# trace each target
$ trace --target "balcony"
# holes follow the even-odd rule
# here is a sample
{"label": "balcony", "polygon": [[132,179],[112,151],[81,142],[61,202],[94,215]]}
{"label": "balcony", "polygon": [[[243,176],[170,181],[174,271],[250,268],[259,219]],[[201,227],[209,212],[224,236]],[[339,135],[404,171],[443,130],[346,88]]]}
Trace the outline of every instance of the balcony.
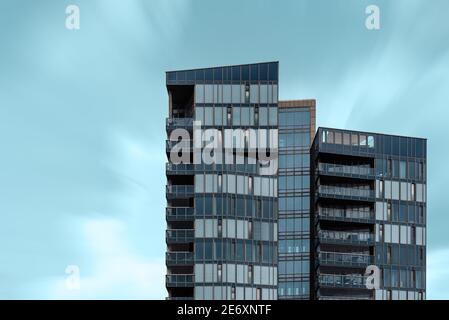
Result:
{"label": "balcony", "polygon": [[337,231],[321,230],[319,233],[319,238],[320,242],[324,243],[328,243],[356,245],[373,245],[374,238],[372,234],[368,232],[353,232]]}
{"label": "balcony", "polygon": [[194,240],[194,230],[192,229],[168,229],[170,230],[166,230],[166,242],[169,243],[186,243],[193,242]]}
{"label": "balcony", "polygon": [[319,284],[321,287],[342,288],[359,288],[361,289],[366,288],[366,281],[367,277],[357,274],[340,275],[338,274],[321,274],[319,277]]}
{"label": "balcony", "polygon": [[166,210],[166,220],[171,221],[184,221],[193,220],[194,218],[194,208],[190,207],[167,207]]}
{"label": "balcony", "polygon": [[375,179],[375,174],[374,169],[368,166],[362,166],[356,165],[352,166],[348,165],[333,164],[327,163],[319,163],[318,170],[318,174],[324,175],[344,177],[358,178],[367,179]]}
{"label": "balcony", "polygon": [[193,149],[193,141],[191,140],[184,140],[180,141],[174,140],[166,140],[166,151],[168,154],[172,150],[174,146],[177,146],[180,152],[182,147],[182,151],[187,152],[185,151],[191,152]]}
{"label": "balcony", "polygon": [[166,255],[166,265],[169,266],[179,266],[192,265],[194,260],[194,256],[192,252],[167,252]]}
{"label": "balcony", "polygon": [[193,287],[194,285],[194,275],[192,274],[174,274],[170,275],[166,275],[166,286],[169,287]]}
{"label": "balcony", "polygon": [[323,252],[325,251],[319,253],[319,261],[321,265],[336,266],[360,267],[365,267],[373,263],[374,257],[367,254],[342,253],[338,252]]}
{"label": "balcony", "polygon": [[192,118],[166,118],[166,127],[167,131],[170,131],[178,128],[182,128],[189,129],[193,128],[193,123],[194,119]]}
{"label": "balcony", "polygon": [[194,186],[192,185],[167,185],[166,188],[166,195],[167,199],[189,198],[194,196]]}
{"label": "balcony", "polygon": [[180,164],[166,163],[166,175],[194,175],[196,171],[203,173],[211,172],[212,173],[216,173],[221,171],[226,172],[238,173],[251,174],[259,174],[259,164]]}
{"label": "balcony", "polygon": [[375,197],[374,190],[369,189],[365,189],[346,187],[331,186],[325,185],[319,185],[318,192],[320,197],[331,198],[335,198],[349,200],[373,201],[375,201]]}
{"label": "balcony", "polygon": [[319,209],[318,214],[320,220],[327,220],[336,221],[334,220],[346,221],[362,222],[374,223],[375,219],[375,214],[373,210],[368,210],[364,208],[345,208],[347,209],[339,208],[325,208],[323,207]]}

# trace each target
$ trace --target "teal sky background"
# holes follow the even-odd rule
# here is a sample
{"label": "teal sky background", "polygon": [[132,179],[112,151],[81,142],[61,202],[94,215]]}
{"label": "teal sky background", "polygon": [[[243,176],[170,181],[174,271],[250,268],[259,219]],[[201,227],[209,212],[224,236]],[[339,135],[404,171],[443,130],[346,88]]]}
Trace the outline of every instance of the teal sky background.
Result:
{"label": "teal sky background", "polygon": [[[167,295],[164,287],[165,215],[165,124],[168,102],[165,86],[165,71],[171,70],[278,60],[280,64],[280,99],[317,99],[317,125],[428,138],[428,299],[449,299],[449,220],[447,200],[449,145],[448,107],[449,95],[449,0],[321,0],[307,1],[239,0],[213,1],[161,0],[92,0],[50,1],[0,0],[0,298],[7,299],[97,299],[120,298],[162,299]],[[79,5],[81,13],[81,29],[73,32],[65,28],[65,7],[70,4]],[[365,28],[365,7],[371,4],[380,6],[381,30],[370,31]],[[69,265],[80,266],[81,290],[67,290],[65,268]]]}

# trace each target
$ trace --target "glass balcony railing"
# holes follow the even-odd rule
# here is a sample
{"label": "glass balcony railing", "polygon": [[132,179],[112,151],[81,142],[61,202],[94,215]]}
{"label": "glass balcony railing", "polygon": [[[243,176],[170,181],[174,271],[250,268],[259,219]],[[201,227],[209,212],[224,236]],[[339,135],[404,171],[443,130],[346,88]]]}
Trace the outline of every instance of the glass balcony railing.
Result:
{"label": "glass balcony railing", "polygon": [[326,185],[320,185],[318,191],[321,195],[336,196],[359,198],[370,198],[374,199],[374,191],[370,189],[353,188],[347,187],[330,186]]}
{"label": "glass balcony railing", "polygon": [[167,252],[166,255],[166,264],[169,265],[188,265],[193,264],[193,261],[194,257],[192,252]]}
{"label": "glass balcony railing", "polygon": [[353,288],[365,288],[366,282],[367,277],[357,274],[340,275],[338,274],[321,274],[319,277],[319,282],[320,286],[332,287]]}
{"label": "glass balcony railing", "polygon": [[373,234],[366,232],[354,232],[336,231],[320,230],[319,235],[320,241],[325,242],[335,242],[333,241],[341,242],[354,243],[360,242],[358,243],[365,242],[373,242]]}
{"label": "glass balcony railing", "polygon": [[166,126],[169,127],[175,128],[178,127],[192,127],[194,119],[192,118],[166,118]]}
{"label": "glass balcony railing", "polygon": [[355,165],[355,166],[335,164],[325,163],[319,163],[319,170],[320,172],[334,175],[350,175],[369,176],[374,177],[374,169],[368,166],[359,166]]}
{"label": "glass balcony railing", "polygon": [[190,220],[194,219],[194,208],[190,207],[167,207],[166,210],[166,218],[169,220]]}
{"label": "glass balcony railing", "polygon": [[184,140],[180,141],[170,140],[166,140],[166,151],[171,151],[174,146],[177,146],[178,148],[182,148],[183,151],[189,150],[193,149],[193,144],[192,140]]}
{"label": "glass balcony railing", "polygon": [[170,275],[166,275],[166,284],[167,286],[176,287],[189,287],[193,286],[194,282],[194,275],[192,274],[174,274]]}
{"label": "glass balcony railing", "polygon": [[328,208],[319,208],[319,216],[324,218],[339,219],[345,219],[368,220],[375,220],[375,214],[373,210],[367,210],[364,208],[357,209],[357,208],[352,209]]}
{"label": "glass balcony railing", "polygon": [[167,197],[173,198],[177,198],[192,197],[194,193],[194,186],[192,185],[167,185],[166,187],[166,191]]}
{"label": "glass balcony railing", "polygon": [[374,260],[373,257],[368,254],[343,253],[337,252],[323,252],[325,251],[319,253],[320,264],[339,265],[352,266],[367,265],[372,264]]}
{"label": "glass balcony railing", "polygon": [[192,229],[168,229],[170,230],[166,230],[166,238],[167,242],[174,243],[182,243],[193,242],[194,240],[194,230]]}
{"label": "glass balcony railing", "polygon": [[204,173],[205,172],[212,172],[216,173],[218,171],[237,173],[258,174],[259,170],[259,164],[180,164],[166,163],[166,171],[168,174],[179,175],[193,175],[196,171]]}

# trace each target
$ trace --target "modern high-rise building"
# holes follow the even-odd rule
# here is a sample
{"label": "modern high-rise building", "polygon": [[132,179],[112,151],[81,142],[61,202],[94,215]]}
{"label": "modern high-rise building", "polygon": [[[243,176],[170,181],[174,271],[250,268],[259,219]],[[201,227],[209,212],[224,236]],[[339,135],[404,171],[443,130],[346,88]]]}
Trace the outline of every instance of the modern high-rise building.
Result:
{"label": "modern high-rise building", "polygon": [[[167,183],[166,190],[167,203],[166,216],[167,223],[166,240],[167,246],[166,261],[167,269],[166,284],[169,299],[277,299],[277,210],[277,170],[268,176],[256,155],[248,152],[245,138],[243,150],[229,153],[214,153],[215,161],[211,163],[195,152],[196,143],[202,140],[201,133],[193,138],[193,133],[199,124],[203,130],[209,130],[220,143],[233,140],[232,136],[228,139],[226,130],[238,129],[249,130],[275,130],[277,144],[278,110],[278,62],[263,63],[181,71],[167,72],[166,81],[169,98],[169,116],[167,120],[167,154],[169,161],[166,168]],[[180,154],[174,147],[180,146],[178,139],[183,136],[181,146],[189,153],[179,164]],[[234,163],[227,161],[228,156],[235,158]]]}
{"label": "modern high-rise building", "polygon": [[[422,139],[327,128],[319,128],[311,149],[311,170],[312,218],[314,222],[312,233],[314,251],[313,262],[313,299],[334,299],[418,300],[425,299],[426,249],[426,140]],[[377,273],[379,287],[373,290],[366,287],[365,269],[370,265],[379,268]]]}
{"label": "modern high-rise building", "polygon": [[[169,299],[213,299],[217,300],[248,299],[403,299],[416,300],[425,299],[426,265],[426,140],[422,139],[319,127],[315,134],[315,100],[278,101],[278,62],[252,64],[166,72],[166,83],[169,99],[169,114],[166,124],[167,181],[166,284]],[[266,157],[252,150],[254,141],[273,148],[268,153],[279,166],[273,171],[267,170]],[[367,271],[372,272],[370,279],[378,279],[367,286]]]}
{"label": "modern high-rise building", "polygon": [[279,101],[279,162],[278,185],[279,208],[278,219],[279,230],[278,239],[279,243],[278,258],[278,282],[279,286],[278,299],[310,299],[310,160],[310,148],[315,132],[315,100],[293,100],[291,101]]}

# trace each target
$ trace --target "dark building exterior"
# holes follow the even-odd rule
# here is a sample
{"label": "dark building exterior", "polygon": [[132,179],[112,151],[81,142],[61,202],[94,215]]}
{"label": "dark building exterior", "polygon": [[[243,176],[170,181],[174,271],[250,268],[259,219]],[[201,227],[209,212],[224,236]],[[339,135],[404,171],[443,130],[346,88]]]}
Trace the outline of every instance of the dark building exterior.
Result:
{"label": "dark building exterior", "polygon": [[[222,300],[245,299],[324,299],[415,300],[426,299],[426,139],[326,128],[319,128],[315,135],[316,100],[278,101],[278,62],[252,64],[167,72],[166,83],[169,99],[169,115],[166,122],[167,139],[166,232],[166,286],[169,299],[209,299]],[[261,155],[251,152],[252,131],[275,131],[275,137],[257,136],[256,141],[279,145],[276,170],[268,174],[264,164],[259,162]],[[211,137],[214,144],[242,142],[241,149],[215,150],[206,157],[203,152],[210,145]],[[373,289],[366,286],[367,266],[378,270],[379,286]],[[233,134],[237,131],[244,132],[241,139]]]}
{"label": "dark building exterior", "polygon": [[188,160],[183,163],[173,163],[173,147],[179,146],[177,129],[184,129],[193,137],[194,121],[198,121],[203,129],[216,129],[218,140],[226,139],[224,131],[228,129],[278,129],[278,62],[264,63],[170,72],[166,73],[166,82],[169,98],[169,116],[166,123],[167,135],[167,154],[169,161],[166,168],[167,184],[167,205],[166,214],[167,226],[166,241],[167,245],[166,262],[167,269],[166,284],[169,299],[277,299],[277,205],[277,172],[272,175],[262,175],[259,164],[253,164],[246,150],[242,156],[244,160],[241,164],[214,163],[196,162],[192,146],[195,141],[188,140],[183,142],[189,153]]}
{"label": "dark building exterior", "polygon": [[279,162],[278,185],[279,209],[278,217],[279,221],[278,280],[279,286],[278,299],[310,299],[310,145],[315,133],[315,100],[279,101]]}
{"label": "dark building exterior", "polygon": [[[425,299],[426,253],[426,140],[422,139],[326,128],[319,128],[311,149],[311,194],[313,251],[312,298],[319,299],[337,299],[416,300]],[[367,290],[365,272],[368,265],[374,265],[380,268],[380,288],[373,290]]]}

